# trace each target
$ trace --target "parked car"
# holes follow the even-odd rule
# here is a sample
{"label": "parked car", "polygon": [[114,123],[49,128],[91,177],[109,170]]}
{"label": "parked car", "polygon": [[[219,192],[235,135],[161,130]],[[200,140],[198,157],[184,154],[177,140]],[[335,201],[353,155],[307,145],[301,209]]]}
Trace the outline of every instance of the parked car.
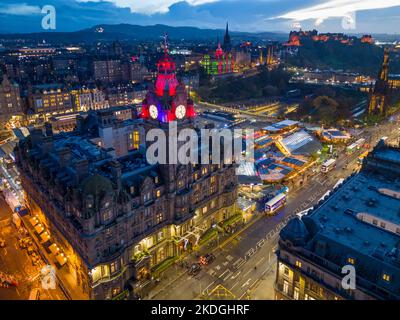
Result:
{"label": "parked car", "polygon": [[207,254],[203,256],[201,256],[199,260],[200,264],[205,265],[211,264],[215,259],[215,258],[214,254],[210,253],[211,254]]}
{"label": "parked car", "polygon": [[201,264],[199,263],[195,263],[190,267],[189,274],[190,275],[195,276],[200,272],[202,268],[201,269]]}
{"label": "parked car", "polygon": [[27,237],[19,240],[19,245],[21,249],[26,249],[28,247],[33,245],[32,240],[30,237]]}
{"label": "parked car", "polygon": [[35,253],[35,248],[33,246],[29,246],[27,250],[28,255],[33,255],[31,254]]}

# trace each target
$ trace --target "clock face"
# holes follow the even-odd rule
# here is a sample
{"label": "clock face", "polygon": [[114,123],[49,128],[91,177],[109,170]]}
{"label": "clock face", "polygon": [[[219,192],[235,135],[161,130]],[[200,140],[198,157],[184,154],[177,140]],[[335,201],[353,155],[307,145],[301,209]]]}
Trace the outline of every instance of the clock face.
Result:
{"label": "clock face", "polygon": [[158,115],[158,110],[156,106],[154,105],[152,105],[149,107],[149,111],[151,118],[156,119],[157,119]]}
{"label": "clock face", "polygon": [[183,119],[185,117],[186,113],[186,107],[183,105],[179,105],[176,109],[175,113],[176,117],[176,118],[181,119]]}

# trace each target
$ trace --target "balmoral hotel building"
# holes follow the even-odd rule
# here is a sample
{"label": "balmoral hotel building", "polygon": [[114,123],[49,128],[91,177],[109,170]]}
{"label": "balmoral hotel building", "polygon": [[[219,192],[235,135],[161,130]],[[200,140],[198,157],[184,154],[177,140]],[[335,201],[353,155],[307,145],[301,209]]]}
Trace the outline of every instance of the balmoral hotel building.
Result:
{"label": "balmoral hotel building", "polygon": [[66,264],[60,268],[71,274],[70,279],[77,279],[76,288],[88,299],[111,299],[121,295],[129,285],[137,283],[155,273],[160,268],[171,264],[186,251],[202,244],[202,237],[213,231],[216,225],[236,214],[237,182],[234,165],[151,165],[146,160],[144,139],[146,132],[152,128],[167,129],[169,121],[178,121],[178,129],[194,127],[195,114],[192,101],[188,99],[185,89],[176,79],[174,63],[166,52],[158,64],[159,76],[144,101],[141,115],[138,119],[118,120],[112,112],[95,112],[79,122],[76,131],[54,135],[49,128],[46,133],[35,129],[28,138],[20,142],[16,150],[17,162],[20,170],[22,185],[26,193],[26,200],[31,215],[36,216],[47,229],[50,235],[49,246],[54,241],[65,255]]}

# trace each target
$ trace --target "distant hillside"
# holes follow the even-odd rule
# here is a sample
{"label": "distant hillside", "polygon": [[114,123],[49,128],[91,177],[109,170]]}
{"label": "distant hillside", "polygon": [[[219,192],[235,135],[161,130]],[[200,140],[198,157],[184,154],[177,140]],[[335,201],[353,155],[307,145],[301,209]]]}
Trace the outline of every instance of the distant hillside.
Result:
{"label": "distant hillside", "polygon": [[[194,27],[174,27],[163,25],[144,26],[127,24],[119,24],[117,25],[100,25],[87,29],[82,30],[75,32],[47,32],[19,34],[0,34],[0,39],[12,40],[15,39],[25,39],[35,41],[41,41],[65,43],[108,41],[112,41],[117,39],[121,41],[148,40],[158,40],[166,31],[171,40],[213,40],[222,37],[226,30],[202,29]],[[269,32],[255,34],[242,32],[230,32],[233,39],[259,39],[264,38],[274,40],[287,40],[287,34],[283,33],[267,33]]]}

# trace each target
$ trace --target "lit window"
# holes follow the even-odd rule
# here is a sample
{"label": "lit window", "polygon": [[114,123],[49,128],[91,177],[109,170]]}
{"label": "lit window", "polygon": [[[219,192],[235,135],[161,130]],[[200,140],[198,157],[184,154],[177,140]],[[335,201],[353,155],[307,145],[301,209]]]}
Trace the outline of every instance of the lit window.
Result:
{"label": "lit window", "polygon": [[112,216],[112,212],[111,210],[107,210],[107,211],[103,213],[103,220],[104,222],[108,222],[111,218]]}
{"label": "lit window", "polygon": [[387,282],[390,282],[391,278],[390,275],[389,275],[385,273],[382,275],[382,279]]}
{"label": "lit window", "polygon": [[355,259],[350,257],[347,259],[347,262],[353,265],[355,264]]}
{"label": "lit window", "polygon": [[161,195],[161,191],[159,190],[157,190],[156,193],[157,198],[159,198]]}
{"label": "lit window", "polygon": [[206,205],[205,208],[204,206],[202,210],[203,214],[206,214],[208,210],[208,208]]}
{"label": "lit window", "polygon": [[381,222],[380,225],[381,228],[385,228],[386,226],[387,225],[383,222]]}
{"label": "lit window", "polygon": [[288,267],[284,267],[284,273],[285,275],[289,275],[289,268]]}
{"label": "lit window", "polygon": [[164,219],[164,217],[163,213],[158,213],[156,216],[156,222],[157,224],[161,223]]}
{"label": "lit window", "polygon": [[302,267],[302,263],[299,261],[297,259],[295,263],[296,267],[301,268]]}
{"label": "lit window", "polygon": [[118,261],[116,261],[112,263],[111,262],[110,269],[111,274],[112,274],[118,271],[119,267],[119,265]]}
{"label": "lit window", "polygon": [[296,300],[299,300],[299,288],[295,287],[294,290],[293,298]]}
{"label": "lit window", "polygon": [[134,131],[133,144],[135,149],[139,149],[140,142],[140,138],[139,131]]}

